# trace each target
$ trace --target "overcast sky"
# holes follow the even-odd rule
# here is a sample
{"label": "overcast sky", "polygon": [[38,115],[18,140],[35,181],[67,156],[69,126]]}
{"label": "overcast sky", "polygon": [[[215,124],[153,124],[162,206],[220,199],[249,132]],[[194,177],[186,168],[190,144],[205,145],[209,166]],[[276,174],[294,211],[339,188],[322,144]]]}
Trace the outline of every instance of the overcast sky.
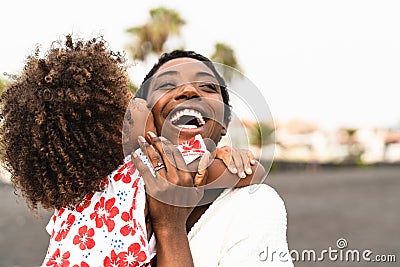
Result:
{"label": "overcast sky", "polygon": [[[218,41],[225,42],[233,47],[246,76],[257,86],[264,96],[276,120],[302,119],[317,122],[326,127],[355,126],[400,126],[400,1],[365,0],[305,1],[217,1],[213,0],[193,1],[127,1],[117,0],[111,1],[71,0],[67,1],[47,0],[28,1],[12,0],[1,4],[0,26],[2,24],[0,47],[0,72],[16,73],[22,68],[25,56],[40,42],[46,49],[50,42],[72,32],[89,37],[102,33],[113,49],[123,50],[130,37],[124,32],[126,28],[144,23],[149,18],[148,10],[161,5],[177,10],[188,24],[182,29],[185,47],[208,56],[212,53],[214,43]],[[130,69],[132,78],[137,84],[141,81],[145,72],[150,67],[139,64]]]}

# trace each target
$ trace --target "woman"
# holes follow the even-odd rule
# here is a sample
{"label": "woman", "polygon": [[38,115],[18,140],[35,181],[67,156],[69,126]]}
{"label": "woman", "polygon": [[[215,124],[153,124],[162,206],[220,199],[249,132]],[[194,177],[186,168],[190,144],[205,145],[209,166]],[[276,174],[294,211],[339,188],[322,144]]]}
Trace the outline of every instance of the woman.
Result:
{"label": "woman", "polygon": [[[226,132],[231,116],[228,93],[223,79],[208,59],[196,53],[187,51],[174,51],[162,56],[146,77],[136,96],[146,99],[153,112],[155,127],[160,138],[150,132],[146,137],[147,142],[140,140],[143,150],[145,149],[154,167],[160,164],[165,167],[158,170],[154,176],[148,171],[137,155],[133,154],[133,162],[142,173],[147,186],[150,216],[157,241],[157,266],[292,266],[286,239],[286,211],[282,200],[272,188],[266,185],[253,185],[239,189],[228,189],[209,198],[211,202],[197,207],[178,204],[183,203],[197,203],[203,196],[203,189],[227,187],[223,178],[217,179],[223,183],[213,183],[212,179],[218,178],[222,168],[218,167],[208,169],[211,180],[206,181],[212,184],[203,188],[196,187],[181,158],[176,152],[173,144],[179,144],[199,134],[204,138],[217,144]],[[267,248],[278,256],[268,261],[260,261],[259,255]],[[251,172],[258,182],[260,175],[259,164],[255,164]],[[253,177],[239,181],[242,185],[250,184]],[[171,143],[163,138],[171,139]]]}

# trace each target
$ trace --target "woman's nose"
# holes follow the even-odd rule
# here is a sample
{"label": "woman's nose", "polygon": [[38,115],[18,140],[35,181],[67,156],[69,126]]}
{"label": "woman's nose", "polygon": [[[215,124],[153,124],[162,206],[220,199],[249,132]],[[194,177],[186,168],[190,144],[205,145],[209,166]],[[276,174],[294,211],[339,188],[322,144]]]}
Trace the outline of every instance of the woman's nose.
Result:
{"label": "woman's nose", "polygon": [[199,98],[200,96],[198,91],[195,85],[191,83],[187,83],[180,86],[179,90],[175,96],[175,100],[185,99],[188,100],[194,98]]}

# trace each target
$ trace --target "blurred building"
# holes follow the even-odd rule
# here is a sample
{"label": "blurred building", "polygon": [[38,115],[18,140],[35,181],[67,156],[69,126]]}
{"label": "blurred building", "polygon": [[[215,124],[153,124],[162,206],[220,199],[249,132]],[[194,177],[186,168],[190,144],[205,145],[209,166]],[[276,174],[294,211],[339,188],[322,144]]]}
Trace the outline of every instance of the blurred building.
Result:
{"label": "blurred building", "polygon": [[[275,144],[274,159],[278,161],[306,162],[317,163],[333,163],[338,164],[342,163],[371,164],[383,162],[400,162],[400,131],[376,128],[346,128],[329,130],[323,129],[314,123],[300,120],[294,120],[286,122],[275,122]],[[262,151],[271,151],[271,144],[266,143]],[[271,157],[271,153],[267,152],[267,156],[263,156],[262,159],[267,159]],[[257,152],[261,149],[253,149]],[[250,122],[246,125],[252,125]]]}
{"label": "blurred building", "polygon": [[399,162],[400,160],[400,130],[395,131],[393,130],[391,131],[387,131],[384,136],[384,150],[383,157],[384,161],[389,162]]}

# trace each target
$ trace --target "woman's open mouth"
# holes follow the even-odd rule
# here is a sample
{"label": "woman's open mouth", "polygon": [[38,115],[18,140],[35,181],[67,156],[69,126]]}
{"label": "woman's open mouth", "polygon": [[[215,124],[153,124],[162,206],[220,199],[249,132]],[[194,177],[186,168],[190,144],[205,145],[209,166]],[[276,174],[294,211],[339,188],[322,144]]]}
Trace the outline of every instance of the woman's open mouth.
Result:
{"label": "woman's open mouth", "polygon": [[206,123],[208,119],[204,117],[202,113],[200,111],[192,109],[186,108],[176,111],[175,111],[171,114],[170,115],[170,122],[175,126],[181,129],[198,129],[204,126]]}

